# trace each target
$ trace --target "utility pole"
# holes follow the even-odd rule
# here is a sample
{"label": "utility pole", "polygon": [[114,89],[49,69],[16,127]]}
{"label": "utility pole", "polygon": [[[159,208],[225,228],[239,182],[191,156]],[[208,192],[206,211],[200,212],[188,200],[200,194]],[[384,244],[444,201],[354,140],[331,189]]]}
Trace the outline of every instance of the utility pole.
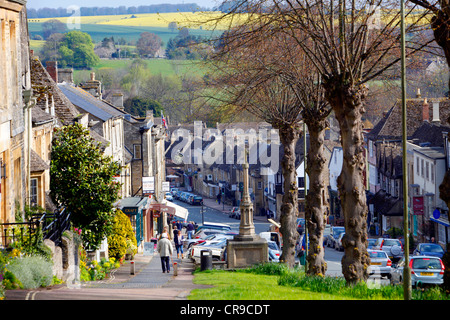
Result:
{"label": "utility pole", "polygon": [[407,116],[406,107],[406,70],[405,63],[406,65],[405,44],[405,23],[404,0],[400,0],[401,2],[401,55],[401,70],[402,118],[402,136],[403,158],[403,217],[404,223],[403,227],[404,231],[404,247],[405,263],[403,271],[404,300],[411,300],[412,296],[411,289],[411,271],[409,265],[409,234],[408,211],[408,183],[407,172],[407,133],[406,120]]}

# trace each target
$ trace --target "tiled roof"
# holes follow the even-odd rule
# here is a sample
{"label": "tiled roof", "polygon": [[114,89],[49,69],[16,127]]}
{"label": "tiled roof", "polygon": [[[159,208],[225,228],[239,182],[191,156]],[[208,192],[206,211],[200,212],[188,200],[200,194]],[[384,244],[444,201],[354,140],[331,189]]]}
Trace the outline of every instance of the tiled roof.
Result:
{"label": "tiled roof", "polygon": [[33,150],[31,150],[30,157],[31,162],[29,163],[31,164],[30,169],[31,172],[38,172],[47,170],[50,168],[48,164]]}
{"label": "tiled roof", "polygon": [[[377,123],[368,135],[369,138],[373,140],[390,139],[401,139],[402,135],[402,115],[401,100],[397,100],[394,106],[389,111],[386,116]],[[423,110],[424,98],[407,99],[407,133],[409,139],[413,134],[423,123]],[[446,98],[435,98],[428,100],[429,110],[429,121],[431,122],[433,118],[433,102],[439,102],[439,116],[441,123],[446,124],[450,116],[450,99]]]}

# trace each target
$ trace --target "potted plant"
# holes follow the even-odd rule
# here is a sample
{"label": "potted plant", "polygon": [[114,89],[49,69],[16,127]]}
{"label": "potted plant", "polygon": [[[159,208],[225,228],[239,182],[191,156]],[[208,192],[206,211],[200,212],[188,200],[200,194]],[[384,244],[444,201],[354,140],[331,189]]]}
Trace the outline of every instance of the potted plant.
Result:
{"label": "potted plant", "polygon": [[137,247],[134,244],[130,239],[128,239],[126,240],[127,244],[127,247],[125,256],[125,260],[133,260],[134,256],[137,251]]}

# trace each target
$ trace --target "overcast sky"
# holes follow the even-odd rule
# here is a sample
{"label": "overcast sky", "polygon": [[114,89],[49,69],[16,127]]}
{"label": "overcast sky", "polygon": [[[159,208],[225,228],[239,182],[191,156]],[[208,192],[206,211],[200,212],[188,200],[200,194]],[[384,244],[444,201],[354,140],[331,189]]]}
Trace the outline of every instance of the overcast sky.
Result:
{"label": "overcast sky", "polygon": [[149,0],[126,0],[128,1],[120,0],[57,0],[59,1],[51,0],[27,0],[27,7],[36,9],[45,7],[54,8],[63,7],[68,7],[72,5],[76,5],[80,7],[117,7],[125,5],[126,7],[144,5],[158,4],[167,3],[171,4],[188,3],[195,3],[202,7],[209,7],[211,8],[217,5],[217,0]]}

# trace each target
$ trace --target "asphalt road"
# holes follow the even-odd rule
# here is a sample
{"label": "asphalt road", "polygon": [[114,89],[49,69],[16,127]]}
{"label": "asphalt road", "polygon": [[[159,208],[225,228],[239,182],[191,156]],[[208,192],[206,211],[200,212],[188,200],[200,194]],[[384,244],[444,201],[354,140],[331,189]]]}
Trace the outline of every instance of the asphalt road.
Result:
{"label": "asphalt road", "polygon": [[[238,232],[239,228],[240,220],[228,217],[228,214],[218,210],[204,206],[204,216],[203,218],[205,222],[223,223],[230,225],[232,231]],[[196,205],[190,205],[181,201],[175,200],[173,202],[189,210],[188,220],[193,221],[200,225],[203,223],[201,209],[203,207]],[[255,217],[254,222],[255,229],[255,233],[259,234],[260,232],[264,232],[269,230],[270,224],[265,217]]]}

